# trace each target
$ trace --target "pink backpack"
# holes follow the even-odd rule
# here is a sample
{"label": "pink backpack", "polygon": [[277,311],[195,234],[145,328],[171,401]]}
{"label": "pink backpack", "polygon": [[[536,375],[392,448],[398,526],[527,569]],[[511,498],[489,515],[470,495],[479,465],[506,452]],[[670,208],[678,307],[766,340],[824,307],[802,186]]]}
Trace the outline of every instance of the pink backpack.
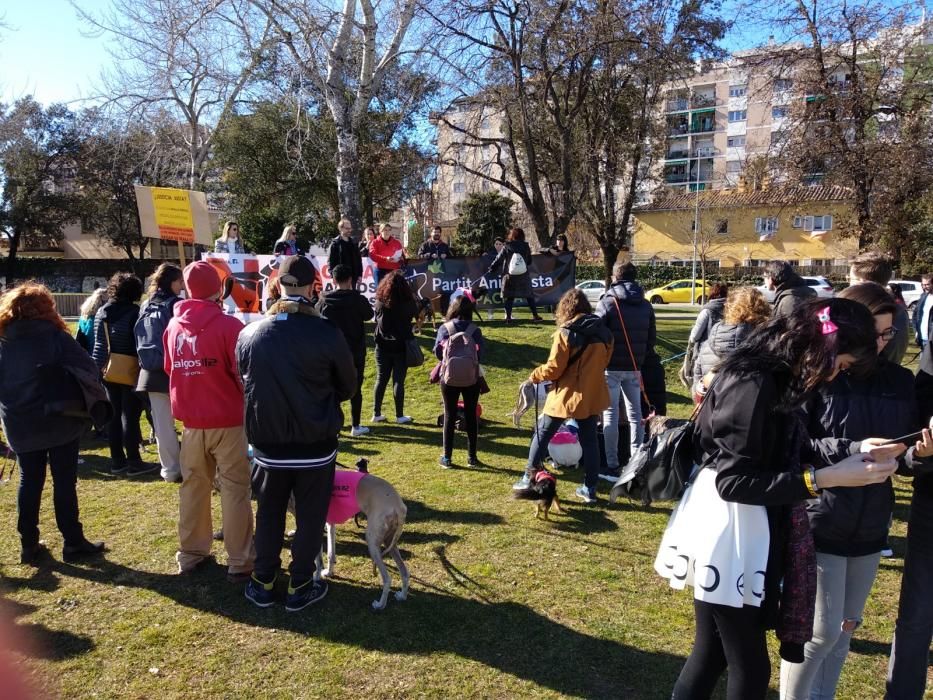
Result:
{"label": "pink backpack", "polygon": [[455,331],[454,321],[450,321],[445,324],[449,335],[444,348],[441,362],[440,379],[443,384],[454,387],[469,387],[477,383],[479,379],[479,365],[477,348],[473,336],[477,328],[471,322],[464,331],[460,332]]}

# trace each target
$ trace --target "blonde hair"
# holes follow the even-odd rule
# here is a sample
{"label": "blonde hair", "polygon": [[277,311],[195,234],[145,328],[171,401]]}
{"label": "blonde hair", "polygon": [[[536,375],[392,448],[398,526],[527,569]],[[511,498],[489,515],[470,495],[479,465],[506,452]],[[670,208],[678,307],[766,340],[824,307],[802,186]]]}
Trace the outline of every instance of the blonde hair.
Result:
{"label": "blonde hair", "polygon": [[772,309],[759,290],[753,287],[739,287],[731,290],[728,294],[724,309],[724,323],[735,325],[746,323],[753,325],[760,325],[771,317]]}
{"label": "blonde hair", "polygon": [[277,239],[276,243],[284,242],[288,242],[288,238],[291,233],[296,233],[296,226],[293,224],[287,224],[284,228],[282,233],[278,239]]}
{"label": "blonde hair", "polygon": [[386,222],[381,224],[380,223],[379,230],[380,234],[383,231],[388,229],[392,229],[392,225],[390,223]]}
{"label": "blonde hair", "polygon": [[108,300],[108,293],[106,288],[98,288],[91,293],[84,301],[81,305],[79,313],[81,318],[94,318],[99,308],[105,304]]}
{"label": "blonde hair", "polygon": [[237,236],[239,239],[239,226],[236,221],[230,220],[225,223],[221,236],[218,238],[226,242],[228,238],[229,229],[233,226],[237,226]]}

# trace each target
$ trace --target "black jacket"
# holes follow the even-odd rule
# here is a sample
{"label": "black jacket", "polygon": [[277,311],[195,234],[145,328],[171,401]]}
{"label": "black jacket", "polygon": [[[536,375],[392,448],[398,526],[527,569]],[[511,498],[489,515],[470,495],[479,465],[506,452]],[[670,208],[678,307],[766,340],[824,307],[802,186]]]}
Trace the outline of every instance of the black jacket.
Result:
{"label": "black jacket", "polygon": [[447,243],[443,241],[435,242],[431,239],[427,239],[420,246],[417,254],[419,258],[439,258],[442,256],[450,256],[450,249]]}
{"label": "black jacket", "polygon": [[[912,323],[915,339],[918,345],[921,340],[921,329],[923,313],[925,303],[929,300],[933,303],[933,301],[928,293],[923,292],[919,298],[913,313]],[[933,325],[933,311],[929,317],[929,322]]]}
{"label": "black jacket", "polygon": [[110,301],[98,310],[95,319],[95,342],[92,356],[99,369],[103,370],[107,365],[110,353],[137,355],[134,331],[134,327],[139,315],[140,307],[136,304],[124,301]]}
{"label": "black jacket", "polygon": [[248,440],[261,453],[277,459],[317,457],[327,454],[336,448],[338,435],[344,423],[340,403],[350,398],[356,391],[356,372],[348,345],[339,329],[331,322],[320,317],[309,304],[302,304],[306,312],[286,313],[284,319],[274,311],[264,319],[249,325],[240,333],[236,347],[237,366],[243,380],[245,404],[245,428]]}
{"label": "black jacket", "polygon": [[355,290],[334,289],[324,294],[318,303],[317,307],[322,316],[334,323],[342,332],[354,356],[358,358],[364,355],[366,350],[365,323],[373,318],[373,309],[370,303],[362,294]]}
{"label": "black jacket", "polygon": [[[600,317],[611,332],[615,342],[608,370],[613,371],[631,371],[642,368],[648,350],[653,350],[656,340],[656,321],[653,307],[644,297],[644,291],[635,281],[615,282],[597,305],[595,314]],[[614,300],[618,302],[637,367],[633,367],[632,360]]]}
{"label": "black jacket", "polygon": [[[530,298],[534,295],[530,272],[532,263],[532,255],[528,242],[516,240],[507,242],[491,264],[487,275],[497,273],[502,274],[502,296],[508,298]],[[519,254],[524,260],[528,271],[522,274],[512,275],[508,273],[509,262],[514,254]]]}
{"label": "black jacket", "polygon": [[36,320],[11,321],[0,341],[0,417],[7,442],[14,452],[23,453],[54,447],[68,443],[80,437],[91,423],[88,419],[59,415],[46,415],[50,387],[44,386],[40,378],[41,366],[75,367],[81,375],[99,377],[99,370],[87,354],[69,334],[48,321]]}
{"label": "black jacket", "polygon": [[405,352],[405,342],[414,337],[412,329],[412,323],[418,312],[417,304],[412,300],[389,308],[377,300],[374,305],[376,325],[374,336],[376,345],[389,352],[398,353]]}
{"label": "black jacket", "polygon": [[816,291],[808,286],[802,278],[795,274],[781,285],[777,287],[774,301],[773,318],[790,316],[794,309],[804,302],[816,296]]}
{"label": "black jacket", "polygon": [[351,269],[351,273],[353,280],[359,280],[362,276],[363,272],[362,259],[360,253],[360,245],[352,239],[345,240],[340,236],[336,236],[331,243],[328,252],[328,264],[330,271],[339,264],[347,265]]}

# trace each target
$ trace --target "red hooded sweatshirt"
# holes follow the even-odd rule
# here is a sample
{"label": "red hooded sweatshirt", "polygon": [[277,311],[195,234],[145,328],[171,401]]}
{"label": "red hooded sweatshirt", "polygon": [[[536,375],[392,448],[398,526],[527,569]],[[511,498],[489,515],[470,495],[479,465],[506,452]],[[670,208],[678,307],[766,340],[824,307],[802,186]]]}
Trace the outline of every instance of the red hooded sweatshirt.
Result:
{"label": "red hooded sweatshirt", "polygon": [[163,335],[165,370],[169,377],[171,407],[174,417],[182,421],[187,429],[212,429],[242,426],[244,422],[244,394],[235,359],[235,345],[243,325],[238,319],[224,314],[215,301],[189,299],[176,303],[174,314]]}

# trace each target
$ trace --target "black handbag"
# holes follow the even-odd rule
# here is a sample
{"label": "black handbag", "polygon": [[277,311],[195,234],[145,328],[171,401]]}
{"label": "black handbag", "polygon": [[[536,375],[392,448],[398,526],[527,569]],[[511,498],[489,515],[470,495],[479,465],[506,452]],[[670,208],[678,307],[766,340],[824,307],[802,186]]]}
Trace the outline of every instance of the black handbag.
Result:
{"label": "black handbag", "polygon": [[416,368],[422,366],[425,361],[425,356],[416,338],[411,338],[405,342],[406,363],[408,368]]}

